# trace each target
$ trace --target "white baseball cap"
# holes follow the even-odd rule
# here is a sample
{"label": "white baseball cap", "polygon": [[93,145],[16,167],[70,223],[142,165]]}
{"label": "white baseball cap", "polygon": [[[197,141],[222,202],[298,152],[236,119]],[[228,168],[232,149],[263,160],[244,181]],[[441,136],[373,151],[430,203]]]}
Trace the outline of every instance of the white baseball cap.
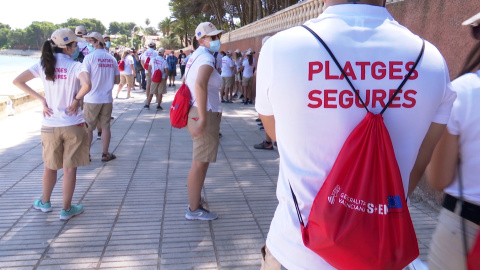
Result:
{"label": "white baseball cap", "polygon": [[62,48],[66,48],[66,45],[74,41],[81,42],[85,41],[86,40],[75,35],[75,34],[71,29],[67,28],[62,28],[54,31],[51,36],[51,39],[57,47]]}
{"label": "white baseball cap", "polygon": [[198,38],[196,39],[201,38],[205,36],[215,36],[219,34],[225,32],[222,30],[217,30],[217,29],[212,23],[208,22],[201,22],[197,27],[195,31],[195,36]]}
{"label": "white baseball cap", "polygon": [[236,49],[235,52],[236,53],[240,53],[241,52],[240,49]]}
{"label": "white baseball cap", "polygon": [[164,52],[165,54],[165,49],[162,47],[158,49],[158,52],[163,54]]}
{"label": "white baseball cap", "polygon": [[75,32],[76,35],[86,35],[87,33],[85,26],[81,25],[80,25],[76,27]]}
{"label": "white baseball cap", "polygon": [[103,37],[100,33],[96,32],[92,32],[87,35],[83,37],[86,37],[84,38],[89,37],[94,38],[100,42],[105,45],[105,42]]}
{"label": "white baseball cap", "polygon": [[148,45],[150,47],[154,47],[156,44],[153,40],[149,42]]}
{"label": "white baseball cap", "polygon": [[463,22],[462,25],[469,25],[475,27],[479,25],[480,25],[480,13],[479,13],[475,15]]}

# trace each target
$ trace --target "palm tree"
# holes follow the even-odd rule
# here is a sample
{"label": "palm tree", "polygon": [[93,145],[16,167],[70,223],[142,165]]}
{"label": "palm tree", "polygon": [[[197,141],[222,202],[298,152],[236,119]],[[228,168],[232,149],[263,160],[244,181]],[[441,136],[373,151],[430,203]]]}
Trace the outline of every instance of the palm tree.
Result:
{"label": "palm tree", "polygon": [[147,18],[145,21],[145,23],[147,26],[148,27],[151,22],[150,19]]}
{"label": "palm tree", "polygon": [[163,36],[167,36],[170,35],[171,28],[173,23],[170,17],[165,17],[165,19],[160,22],[158,26],[158,27],[163,34]]}

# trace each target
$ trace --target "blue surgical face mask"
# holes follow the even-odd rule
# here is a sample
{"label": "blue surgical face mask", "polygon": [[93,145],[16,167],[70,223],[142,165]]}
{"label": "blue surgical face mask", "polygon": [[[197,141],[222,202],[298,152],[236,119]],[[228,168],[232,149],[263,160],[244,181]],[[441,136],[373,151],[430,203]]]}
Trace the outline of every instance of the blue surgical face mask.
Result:
{"label": "blue surgical face mask", "polygon": [[110,48],[111,46],[111,42],[110,41],[106,41],[105,44],[107,48]]}
{"label": "blue surgical face mask", "polygon": [[92,44],[88,43],[87,44],[87,48],[89,52],[91,52],[95,50],[95,49]]}
{"label": "blue surgical face mask", "polygon": [[209,42],[210,46],[208,49],[209,51],[214,52],[219,52],[220,48],[220,40],[216,39],[218,40],[214,40]]}
{"label": "blue surgical face mask", "polygon": [[78,56],[80,52],[79,49],[78,45],[77,47],[76,45],[75,50],[74,52],[71,56],[72,59],[76,59]]}

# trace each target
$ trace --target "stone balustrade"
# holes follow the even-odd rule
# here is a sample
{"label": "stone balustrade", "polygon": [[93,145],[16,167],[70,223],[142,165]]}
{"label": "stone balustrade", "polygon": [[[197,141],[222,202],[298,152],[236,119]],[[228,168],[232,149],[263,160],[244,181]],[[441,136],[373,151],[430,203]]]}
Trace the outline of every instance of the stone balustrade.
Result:
{"label": "stone balustrade", "polygon": [[[242,27],[236,30],[223,34],[221,40],[222,43],[227,43],[250,38],[264,35],[274,33],[296,26],[301,25],[307,20],[318,17],[321,14],[323,5],[323,0],[307,0],[307,1],[291,6],[281,11]],[[399,2],[404,0],[387,0],[387,3]]]}

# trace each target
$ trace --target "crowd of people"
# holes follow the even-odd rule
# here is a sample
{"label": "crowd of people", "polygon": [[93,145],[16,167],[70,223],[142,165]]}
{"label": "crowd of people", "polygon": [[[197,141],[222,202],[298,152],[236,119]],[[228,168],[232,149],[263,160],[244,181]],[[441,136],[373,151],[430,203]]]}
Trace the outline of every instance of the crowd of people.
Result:
{"label": "crowd of people", "polygon": [[[262,269],[333,269],[332,265],[306,246],[302,236],[303,220],[308,220],[315,199],[330,172],[343,145],[350,133],[366,115],[365,109],[374,114],[382,114],[384,123],[390,134],[406,199],[410,196],[426,169],[428,182],[434,187],[447,193],[429,256],[430,269],[465,269],[465,255],[474,244],[480,220],[480,186],[475,146],[479,136],[475,103],[477,96],[480,60],[477,44],[459,78],[451,84],[447,66],[438,49],[398,24],[386,10],[384,0],[325,0],[325,11],[317,18],[306,22],[303,28],[293,28],[263,39],[257,71],[254,49],[220,51],[222,31],[207,21],[198,25],[193,40],[193,49],[186,53],[158,49],[152,40],[141,52],[131,48],[110,51],[110,38],[95,32],[87,33],[85,27],[79,26],[74,32],[69,29],[57,29],[43,45],[41,61],[19,75],[14,81],[15,86],[42,101],[44,117],[41,132],[44,166],[42,198],[33,203],[34,208],[43,212],[52,212],[50,198],[57,179],[57,170],[64,168],[63,205],[59,219],[66,220],[83,212],[83,205],[71,205],[76,179],[76,167],[88,165],[91,160],[89,152],[95,127],[101,132],[102,160],[106,162],[117,158],[108,151],[111,136],[110,127],[113,99],[112,92],[114,85],[118,84],[116,99],[126,84],[128,99],[136,81],[146,94],[145,110],[149,108],[155,94],[158,110],[162,110],[162,96],[167,93],[167,87],[175,87],[178,66],[185,87],[189,89],[191,96],[187,127],[193,142],[192,161],[187,181],[188,201],[185,217],[190,220],[215,220],[218,214],[205,208],[201,192],[210,163],[216,162],[222,114],[222,103],[229,104],[239,98],[244,105],[255,104],[260,128],[266,131],[266,140],[253,148],[271,150],[279,138],[280,169],[277,187],[278,204],[263,250]],[[351,64],[344,70],[354,81],[358,93],[350,92],[341,76],[333,73],[333,66],[328,66],[334,54],[327,47]],[[404,81],[405,86],[398,96],[389,96],[384,84],[403,79],[402,72],[410,73]],[[41,96],[25,83],[39,77],[44,83],[45,97]],[[480,14],[466,23],[471,26],[475,39],[480,40]],[[374,62],[390,70],[383,73],[375,68],[366,68]],[[328,45],[317,42],[315,34],[326,38]],[[293,52],[305,52],[301,56]],[[398,63],[406,63],[403,69]]]}

